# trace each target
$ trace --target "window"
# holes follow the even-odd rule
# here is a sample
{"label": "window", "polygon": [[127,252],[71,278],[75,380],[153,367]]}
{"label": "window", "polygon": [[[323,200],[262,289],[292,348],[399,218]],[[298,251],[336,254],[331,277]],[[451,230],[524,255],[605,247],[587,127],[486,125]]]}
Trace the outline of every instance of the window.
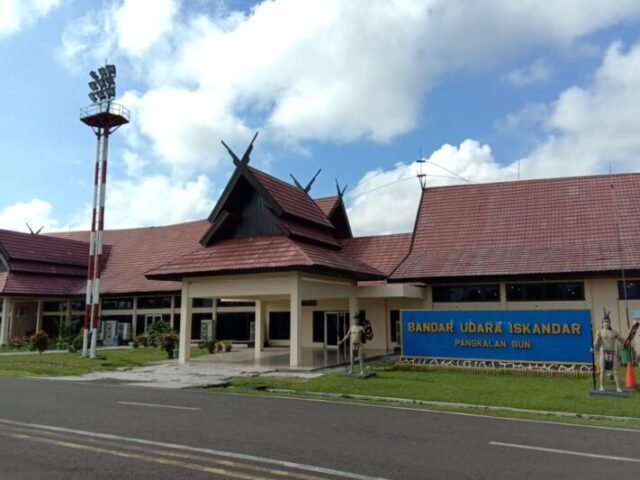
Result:
{"label": "window", "polygon": [[433,302],[495,302],[500,301],[499,285],[471,285],[449,286],[438,286],[432,286],[433,298]]}
{"label": "window", "polygon": [[290,312],[286,311],[280,312],[269,312],[269,340],[290,340]]}
{"label": "window", "polygon": [[253,307],[255,306],[255,302],[240,301],[223,301],[221,300],[218,302],[218,306],[223,307]]}
{"label": "window", "polygon": [[312,341],[315,343],[324,343],[324,311],[313,311],[312,330]]}
{"label": "window", "polygon": [[65,312],[66,310],[66,302],[64,301],[55,301],[51,302],[44,302],[43,305],[43,312]]}
{"label": "window", "polygon": [[250,329],[249,325],[255,318],[255,314],[252,312],[231,312],[227,313],[218,313],[217,322],[217,337],[221,340],[249,341],[250,337]]}
{"label": "window", "polygon": [[133,308],[133,298],[103,298],[102,301],[102,310],[129,310]]}
{"label": "window", "polygon": [[170,295],[165,297],[139,297],[138,300],[137,308],[142,310],[145,309],[164,309],[171,308],[171,299]]}
{"label": "window", "polygon": [[507,284],[506,287],[507,300],[512,301],[563,301],[584,300],[584,284],[581,282],[555,282],[551,283],[533,283]]}
{"label": "window", "polygon": [[181,307],[181,296],[174,296],[174,306],[177,310],[178,309]]}
{"label": "window", "polygon": [[[640,299],[640,280],[629,280],[624,282],[619,280],[618,285],[619,299]],[[625,294],[625,284],[626,286],[626,297]]]}
{"label": "window", "polygon": [[85,309],[85,301],[83,300],[72,300],[71,303],[71,310],[74,311],[84,311]]}
{"label": "window", "polygon": [[193,298],[192,301],[192,307],[195,308],[212,308],[213,306],[213,299],[209,298]]}

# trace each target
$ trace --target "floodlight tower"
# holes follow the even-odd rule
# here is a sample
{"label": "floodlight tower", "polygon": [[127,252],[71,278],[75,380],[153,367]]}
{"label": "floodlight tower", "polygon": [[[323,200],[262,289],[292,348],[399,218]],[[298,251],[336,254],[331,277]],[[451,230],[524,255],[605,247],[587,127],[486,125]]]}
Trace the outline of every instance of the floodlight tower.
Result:
{"label": "floodlight tower", "polygon": [[97,138],[92,219],[91,225],[85,313],[83,327],[83,340],[82,357],[96,358],[97,331],[100,303],[100,280],[102,265],[104,219],[107,169],[108,145],[109,135],[123,125],[129,123],[129,111],[123,106],[112,102],[116,95],[116,86],[115,82],[116,72],[115,65],[108,64],[97,69],[98,73],[90,71],[91,80],[88,84],[91,90],[88,95],[92,102],[90,106],[81,109],[80,114],[81,121],[91,127]]}

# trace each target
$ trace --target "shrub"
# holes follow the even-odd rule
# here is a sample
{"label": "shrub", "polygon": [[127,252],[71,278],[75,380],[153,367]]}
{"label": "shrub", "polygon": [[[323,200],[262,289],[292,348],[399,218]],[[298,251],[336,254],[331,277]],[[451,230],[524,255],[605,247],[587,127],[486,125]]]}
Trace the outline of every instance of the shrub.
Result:
{"label": "shrub", "polygon": [[149,342],[148,337],[144,334],[140,334],[136,336],[133,338],[134,348],[136,348],[141,345],[145,347],[149,346]]}
{"label": "shrub", "polygon": [[48,345],[48,335],[44,330],[40,330],[31,336],[30,341],[30,345],[36,350],[41,353],[47,349]]}
{"label": "shrub", "polygon": [[72,338],[72,340],[67,344],[69,352],[74,353],[82,349],[84,337],[84,333],[79,333],[79,334]]}
{"label": "shrub", "polygon": [[169,333],[171,332],[171,327],[169,323],[163,320],[159,320],[149,325],[146,331],[147,341],[147,346],[160,346],[161,338],[160,338],[162,334]]}
{"label": "shrub", "polygon": [[198,345],[200,349],[207,349],[207,350],[210,354],[215,352],[215,348],[216,342],[213,340],[208,339],[206,340],[201,340]]}
{"label": "shrub", "polygon": [[225,342],[222,342],[224,347],[224,351],[226,352],[230,352],[232,349],[232,342],[228,341],[223,341]]}
{"label": "shrub", "polygon": [[164,333],[160,334],[159,339],[159,347],[164,350],[167,354],[169,358],[173,358],[173,352],[177,346],[179,339],[178,335],[174,331]]}

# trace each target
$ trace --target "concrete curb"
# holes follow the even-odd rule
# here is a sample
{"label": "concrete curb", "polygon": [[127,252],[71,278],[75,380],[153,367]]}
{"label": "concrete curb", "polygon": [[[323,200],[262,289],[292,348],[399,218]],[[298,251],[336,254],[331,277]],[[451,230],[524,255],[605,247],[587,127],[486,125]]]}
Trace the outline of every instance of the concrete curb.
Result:
{"label": "concrete curb", "polygon": [[344,399],[346,398],[359,400],[382,401],[392,403],[397,403],[407,405],[419,405],[449,408],[479,410],[502,412],[534,414],[541,416],[545,416],[565,418],[576,418],[592,420],[605,420],[623,422],[636,421],[640,421],[640,418],[617,416],[611,416],[595,414],[582,414],[570,412],[562,412],[515,408],[511,407],[492,406],[450,402],[430,401],[398,398],[392,397],[384,397],[354,394],[331,393],[289,390],[287,389],[267,389],[268,392],[275,393],[300,394],[335,399]]}

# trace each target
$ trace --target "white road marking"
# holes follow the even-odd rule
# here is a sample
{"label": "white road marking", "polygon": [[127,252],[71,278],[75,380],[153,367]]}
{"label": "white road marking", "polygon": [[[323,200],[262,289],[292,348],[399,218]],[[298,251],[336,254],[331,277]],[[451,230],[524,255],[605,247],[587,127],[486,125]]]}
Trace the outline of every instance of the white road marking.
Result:
{"label": "white road marking", "polygon": [[136,444],[153,446],[177,450],[201,453],[223,457],[263,463],[305,471],[330,475],[356,480],[388,480],[382,477],[375,477],[310,465],[245,454],[196,447],[192,447],[185,445],[152,441],[143,439],[121,436],[110,434],[96,433],[87,431],[16,421],[5,419],[0,419],[0,424],[27,427],[47,431],[83,435],[88,437],[112,440],[117,441],[124,441]]}
{"label": "white road marking", "polygon": [[[379,405],[357,401],[350,402],[330,399],[292,397],[279,395],[261,395],[260,399],[281,399],[308,402],[326,403],[349,406],[355,406],[359,408],[366,407],[382,409],[399,410],[426,413],[479,418],[510,422],[532,423],[536,424],[553,425],[591,429],[626,432],[639,434],[640,430],[632,428],[600,426],[594,425],[587,425],[576,423],[562,422],[505,417],[464,412],[460,412],[422,408],[386,405]],[[256,394],[230,393],[220,393],[217,395],[232,395],[250,397],[256,397]],[[207,392],[206,394],[215,394]]]}
{"label": "white road marking", "polygon": [[118,401],[117,404],[127,405],[147,407],[161,408],[165,408],[181,410],[189,410],[194,411],[201,410],[201,408],[195,407],[189,407],[170,405],[158,404],[146,403],[132,402],[122,401]]}
{"label": "white road marking", "polygon": [[584,457],[607,460],[620,461],[636,463],[640,463],[640,459],[634,458],[615,456],[573,451],[543,447],[527,445],[496,442],[490,441],[490,445],[512,448],[530,450],[552,453]]}

